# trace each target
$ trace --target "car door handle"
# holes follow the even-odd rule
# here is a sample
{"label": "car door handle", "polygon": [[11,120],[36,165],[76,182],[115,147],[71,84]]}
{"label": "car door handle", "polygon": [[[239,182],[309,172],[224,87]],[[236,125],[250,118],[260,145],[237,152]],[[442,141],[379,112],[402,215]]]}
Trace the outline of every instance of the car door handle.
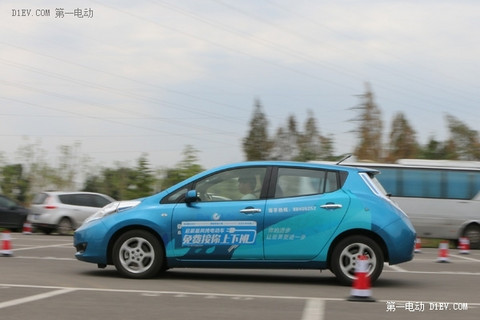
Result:
{"label": "car door handle", "polygon": [[241,210],[240,211],[240,212],[246,214],[250,214],[261,213],[262,211],[261,209],[255,208],[246,208]]}
{"label": "car door handle", "polygon": [[329,203],[319,206],[324,209],[337,209],[342,208],[342,205],[340,204],[330,203]]}

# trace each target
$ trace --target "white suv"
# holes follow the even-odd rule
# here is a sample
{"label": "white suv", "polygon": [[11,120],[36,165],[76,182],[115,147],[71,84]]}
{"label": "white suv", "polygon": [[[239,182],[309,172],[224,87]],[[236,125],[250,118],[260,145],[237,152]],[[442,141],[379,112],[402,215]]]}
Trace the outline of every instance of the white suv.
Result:
{"label": "white suv", "polygon": [[30,213],[28,219],[34,228],[47,234],[56,231],[60,234],[69,234],[83,223],[85,219],[94,213],[100,208],[114,201],[114,199],[106,195],[97,193],[83,192],[43,192],[36,194],[32,202]]}

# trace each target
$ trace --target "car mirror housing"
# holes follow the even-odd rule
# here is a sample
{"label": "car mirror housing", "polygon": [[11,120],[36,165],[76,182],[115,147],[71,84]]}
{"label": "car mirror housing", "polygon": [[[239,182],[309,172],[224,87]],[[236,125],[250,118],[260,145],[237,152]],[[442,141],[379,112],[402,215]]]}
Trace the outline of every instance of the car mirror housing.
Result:
{"label": "car mirror housing", "polygon": [[188,190],[185,196],[185,202],[188,204],[194,202],[199,201],[199,198],[200,199],[196,190]]}

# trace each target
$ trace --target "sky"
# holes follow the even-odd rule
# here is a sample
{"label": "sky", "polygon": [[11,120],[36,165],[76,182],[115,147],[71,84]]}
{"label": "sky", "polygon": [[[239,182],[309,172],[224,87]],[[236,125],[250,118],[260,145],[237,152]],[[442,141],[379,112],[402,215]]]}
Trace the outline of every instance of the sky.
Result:
{"label": "sky", "polygon": [[1,0],[0,5],[0,153],[8,164],[18,160],[18,147],[33,143],[45,150],[49,161],[56,162],[61,145],[80,145],[81,154],[88,155],[97,166],[111,166],[115,163],[134,164],[142,154],[146,154],[152,167],[174,167],[182,158],[182,152],[188,144],[194,147],[201,165],[206,168],[245,160],[241,140],[247,135],[255,101],[259,100],[269,121],[269,131],[271,135],[293,114],[301,126],[311,110],[322,135],[332,135],[336,155],[351,152],[357,142],[354,119],[359,115],[352,108],[358,105],[368,82],[382,113],[385,135],[389,132],[392,119],[396,113],[403,112],[417,134],[418,141],[424,145],[431,136],[440,141],[449,138],[445,115],[450,113],[474,130],[480,130],[480,93],[478,76],[480,72],[480,44],[478,40],[480,4],[479,0],[361,0],[292,1],[288,0],[107,0],[103,1],[35,0]]}

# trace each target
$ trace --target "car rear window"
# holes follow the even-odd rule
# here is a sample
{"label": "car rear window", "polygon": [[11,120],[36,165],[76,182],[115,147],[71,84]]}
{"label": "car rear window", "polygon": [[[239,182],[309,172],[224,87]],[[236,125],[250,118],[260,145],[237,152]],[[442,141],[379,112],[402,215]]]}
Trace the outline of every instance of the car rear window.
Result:
{"label": "car rear window", "polygon": [[35,195],[32,201],[32,204],[43,204],[48,197],[48,194],[44,193],[39,193]]}

